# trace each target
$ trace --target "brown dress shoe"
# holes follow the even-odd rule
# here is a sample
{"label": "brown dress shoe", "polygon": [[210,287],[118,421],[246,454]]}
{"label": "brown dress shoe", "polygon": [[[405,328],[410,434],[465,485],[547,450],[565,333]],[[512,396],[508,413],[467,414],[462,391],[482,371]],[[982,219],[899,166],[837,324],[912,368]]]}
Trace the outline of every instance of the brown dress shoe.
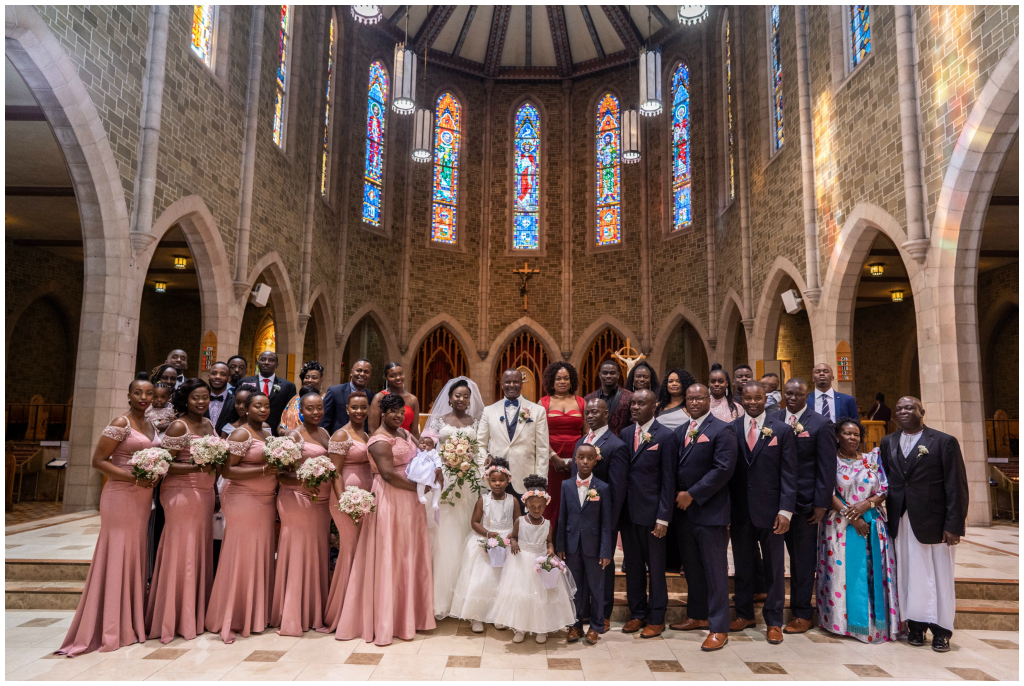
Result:
{"label": "brown dress shoe", "polygon": [[781,628],[776,626],[767,626],[767,642],[771,644],[781,644],[784,639]]}
{"label": "brown dress shoe", "polygon": [[728,642],[728,633],[710,633],[702,644],[701,649],[703,651],[709,652],[719,650],[725,646]]}
{"label": "brown dress shoe", "polygon": [[607,632],[610,628],[610,619],[605,619],[604,622],[604,632]]}
{"label": "brown dress shoe", "polygon": [[652,624],[648,624],[641,633],[640,637],[644,639],[652,638],[660,636],[664,630],[666,624],[660,624],[656,625]]}
{"label": "brown dress shoe", "polygon": [[596,644],[600,640],[600,635],[597,631],[590,627],[586,633],[585,638],[586,642],[592,645]]}
{"label": "brown dress shoe", "polygon": [[755,593],[753,596],[753,602],[765,602],[767,598],[767,593]]}
{"label": "brown dress shoe", "polygon": [[646,626],[646,621],[639,619],[630,619],[622,628],[622,632],[627,634],[636,633]]}
{"label": "brown dress shoe", "polygon": [[752,619],[747,619],[739,617],[736,617],[730,624],[729,628],[730,632],[738,632],[749,627],[755,626],[755,621]]}
{"label": "brown dress shoe", "polygon": [[807,631],[813,626],[811,620],[794,617],[783,629],[783,632],[787,634],[799,634]]}
{"label": "brown dress shoe", "polygon": [[701,629],[707,629],[709,626],[709,620],[699,620],[691,618],[687,618],[685,621],[678,623],[671,624],[670,629],[678,631],[689,631]]}
{"label": "brown dress shoe", "polygon": [[580,640],[582,633],[582,629],[573,625],[569,630],[567,636],[567,643],[573,643]]}

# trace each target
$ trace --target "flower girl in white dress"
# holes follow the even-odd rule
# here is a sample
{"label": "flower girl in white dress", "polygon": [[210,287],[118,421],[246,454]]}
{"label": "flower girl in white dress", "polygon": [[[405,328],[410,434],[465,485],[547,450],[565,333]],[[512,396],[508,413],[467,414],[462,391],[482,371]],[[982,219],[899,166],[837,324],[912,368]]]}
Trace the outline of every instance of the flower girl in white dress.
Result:
{"label": "flower girl in white dress", "polygon": [[[513,530],[513,524],[520,512],[518,501],[506,491],[511,475],[507,460],[495,457],[483,473],[490,490],[478,499],[472,518],[473,531],[465,539],[458,580],[451,602],[450,615],[473,621],[472,630],[478,634],[484,631],[483,621],[489,623],[496,597],[495,589],[502,574],[502,567],[492,567],[490,555],[484,547],[485,540],[500,538],[504,547],[504,541]],[[506,564],[512,556],[506,554]]]}
{"label": "flower girl in white dress", "polygon": [[576,588],[573,578],[567,569],[560,575],[554,588],[546,588],[538,570],[538,564],[547,557],[555,555],[550,522],[542,516],[550,497],[546,491],[547,478],[531,474],[523,481],[526,492],[523,497],[528,513],[516,520],[511,536],[512,555],[506,560],[496,592],[492,620],[495,624],[508,626],[516,632],[512,642],[522,643],[527,632],[535,632],[537,643],[546,643],[548,632],[553,632],[575,623],[576,619],[574,600]]}

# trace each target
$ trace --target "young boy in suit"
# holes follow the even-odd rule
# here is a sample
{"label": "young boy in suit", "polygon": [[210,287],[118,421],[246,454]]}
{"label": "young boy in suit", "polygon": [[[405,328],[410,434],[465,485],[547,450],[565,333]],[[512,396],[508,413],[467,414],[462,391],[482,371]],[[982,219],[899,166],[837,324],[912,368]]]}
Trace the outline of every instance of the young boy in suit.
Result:
{"label": "young boy in suit", "polygon": [[[599,457],[597,446],[585,444],[577,447],[575,458],[577,478],[563,480],[556,537],[556,553],[564,560],[576,583],[575,601],[577,622],[568,632],[568,643],[577,642],[583,634],[581,618],[589,614],[590,626],[584,637],[589,644],[596,644],[604,630],[604,569],[612,562],[612,533],[614,529],[610,486],[592,474]],[[584,608],[582,604],[589,594],[591,608]]]}

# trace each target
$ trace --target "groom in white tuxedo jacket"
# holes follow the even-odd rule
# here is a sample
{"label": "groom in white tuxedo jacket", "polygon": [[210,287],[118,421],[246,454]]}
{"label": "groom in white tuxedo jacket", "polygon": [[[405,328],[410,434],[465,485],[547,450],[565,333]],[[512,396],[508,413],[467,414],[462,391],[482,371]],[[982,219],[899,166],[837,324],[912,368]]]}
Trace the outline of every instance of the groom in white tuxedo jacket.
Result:
{"label": "groom in white tuxedo jacket", "polygon": [[546,414],[542,406],[521,397],[522,383],[522,373],[517,370],[506,370],[501,376],[502,399],[484,409],[478,432],[480,459],[486,459],[488,455],[507,459],[510,465],[512,476],[509,490],[520,497],[524,491],[523,479],[533,473],[547,478],[550,452]]}

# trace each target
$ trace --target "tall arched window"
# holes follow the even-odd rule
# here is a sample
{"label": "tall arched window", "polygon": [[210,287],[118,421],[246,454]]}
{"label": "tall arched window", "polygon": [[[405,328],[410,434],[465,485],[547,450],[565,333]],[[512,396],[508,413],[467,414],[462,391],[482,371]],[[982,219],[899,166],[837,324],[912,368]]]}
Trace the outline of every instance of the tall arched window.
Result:
{"label": "tall arched window", "polygon": [[673,204],[673,231],[689,228],[692,224],[691,171],[690,105],[689,96],[689,74],[687,66],[681,62],[672,73],[671,88],[673,105],[672,112],[672,147],[673,161],[672,182]]}
{"label": "tall arched window", "polygon": [[388,75],[381,61],[375,61],[370,65],[369,74],[367,109],[366,150],[364,178],[363,220],[375,227],[381,226],[381,212],[383,196],[384,160],[385,156],[386,106],[388,94]]}
{"label": "tall arched window", "polygon": [[433,197],[431,239],[436,242],[451,245],[457,243],[456,224],[461,120],[461,108],[453,93],[446,92],[439,97],[436,104],[435,123]]}
{"label": "tall arched window", "polygon": [[600,247],[613,245],[621,243],[621,134],[619,101],[614,95],[607,93],[602,96],[597,106],[596,135],[596,214],[597,220],[596,245]]}
{"label": "tall arched window", "polygon": [[206,65],[212,67],[213,59],[213,44],[216,16],[216,5],[194,5],[191,40],[191,48],[203,61]]}
{"label": "tall arched window", "polygon": [[289,79],[291,43],[291,35],[293,7],[289,5],[281,5],[279,32],[278,59],[276,74],[276,83],[275,106],[273,124],[273,142],[280,147],[284,147],[287,104],[287,100],[289,93]]}
{"label": "tall arched window", "polygon": [[732,98],[733,92],[731,53],[731,40],[730,21],[727,9],[724,16],[723,30],[723,102],[725,125],[726,166],[728,194],[729,202],[735,198],[735,167]]}
{"label": "tall arched window", "polygon": [[866,5],[848,6],[848,18],[847,16],[849,35],[848,39],[849,61],[849,70],[855,69],[868,56],[871,50],[870,6]]}
{"label": "tall arched window", "polygon": [[769,97],[772,128],[771,144],[773,153],[781,148],[784,142],[784,125],[783,114],[782,81],[780,27],[780,5],[771,5],[766,8],[768,17],[767,27],[768,43],[767,47],[769,58]]}
{"label": "tall arched window", "polygon": [[514,149],[513,153],[514,175],[514,208],[513,249],[535,250],[539,249],[540,208],[539,195],[540,169],[540,117],[537,108],[527,101],[518,109],[514,122]]}
{"label": "tall arched window", "polygon": [[334,75],[336,59],[336,43],[337,21],[336,11],[332,9],[329,30],[329,47],[324,112],[324,124],[321,145],[321,184],[320,188],[322,196],[326,196],[329,185],[330,154],[332,138],[332,126],[334,110],[334,94],[335,79]]}

